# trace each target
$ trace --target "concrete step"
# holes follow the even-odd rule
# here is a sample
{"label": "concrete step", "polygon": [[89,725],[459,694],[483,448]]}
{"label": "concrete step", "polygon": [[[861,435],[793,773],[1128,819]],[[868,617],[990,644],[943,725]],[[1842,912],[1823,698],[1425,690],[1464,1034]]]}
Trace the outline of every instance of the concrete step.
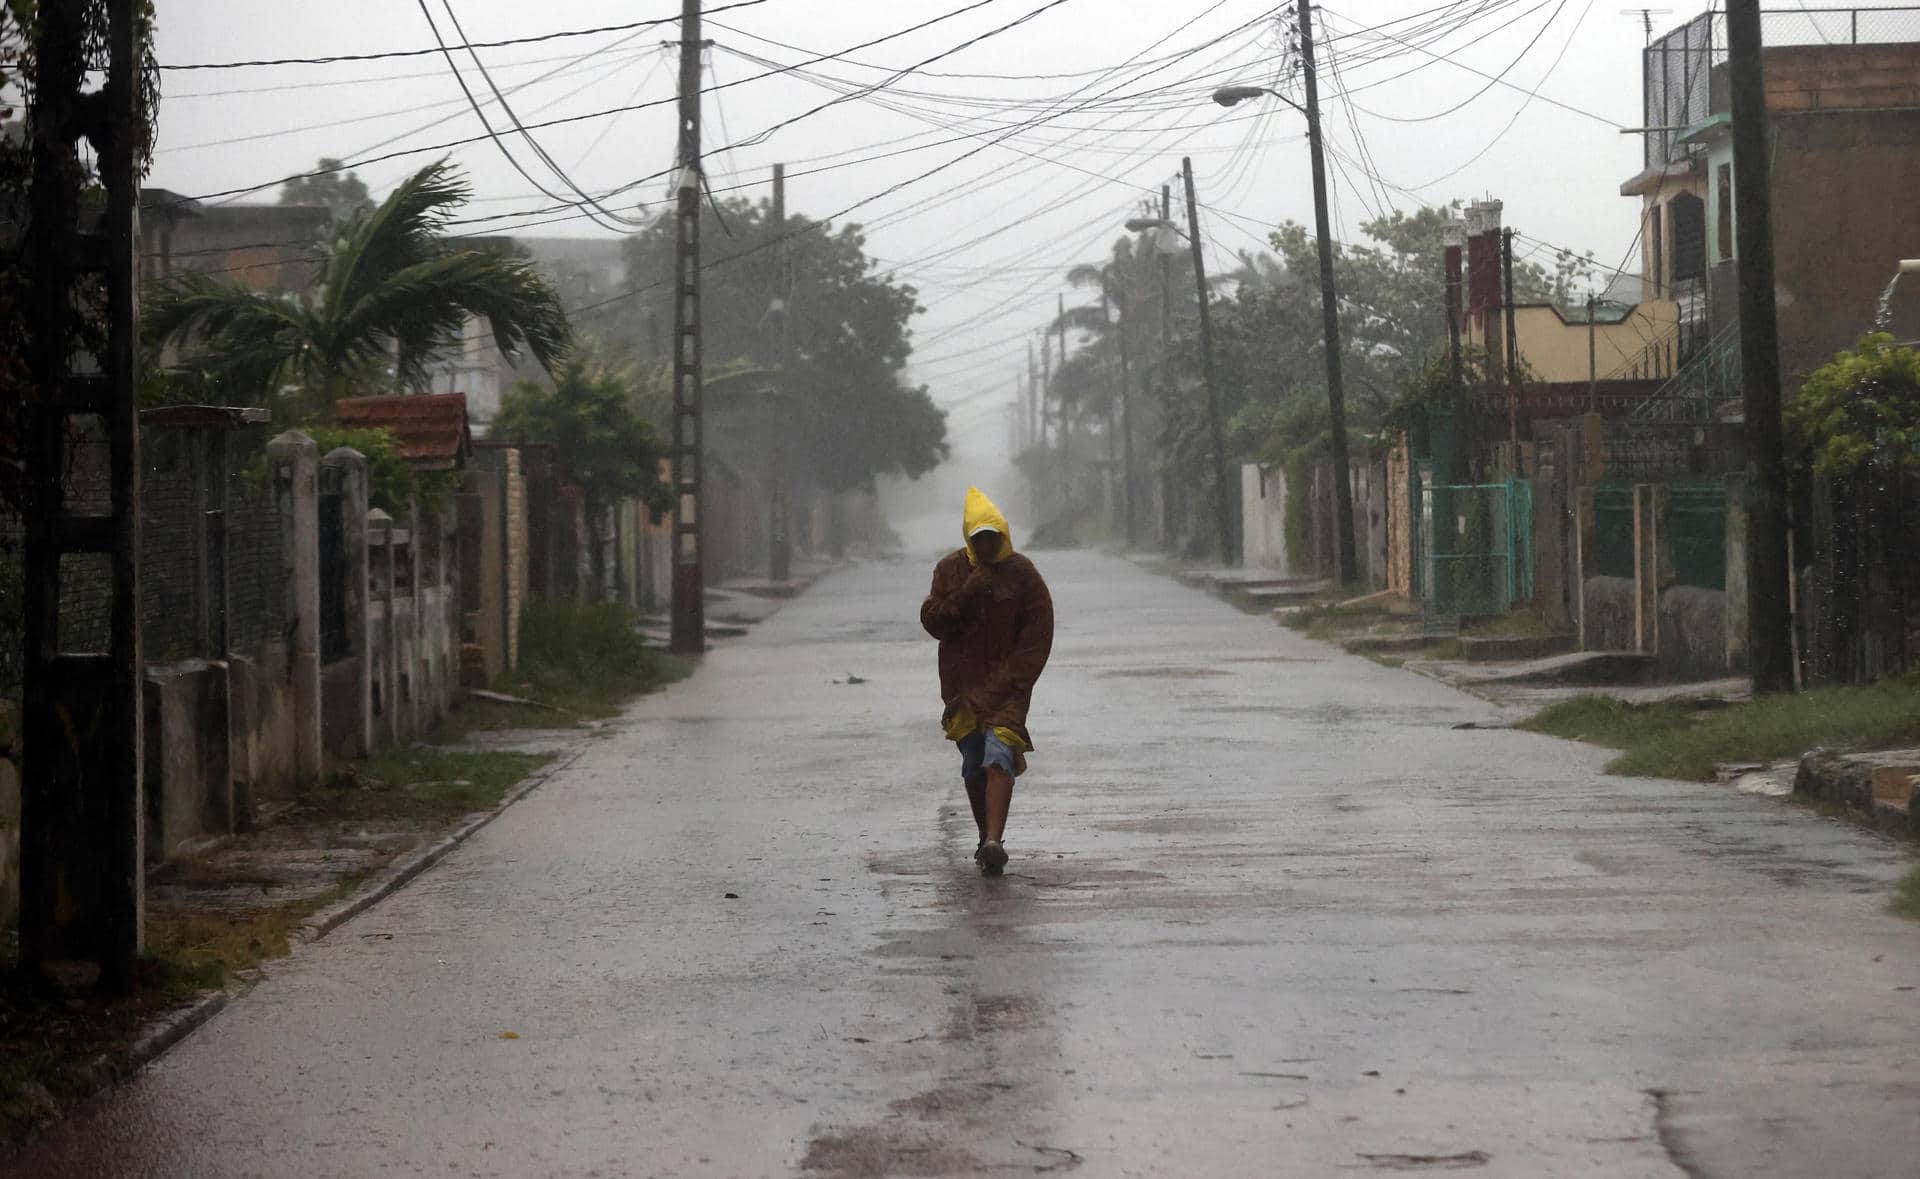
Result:
{"label": "concrete step", "polygon": [[1559,635],[1476,637],[1465,633],[1460,638],[1463,655],[1468,662],[1477,663],[1532,661],[1569,653],[1574,650],[1576,636],[1569,634]]}
{"label": "concrete step", "polygon": [[1653,655],[1631,652],[1578,652],[1512,664],[1465,667],[1461,678],[1477,683],[1537,684],[1552,685],[1611,685],[1641,683],[1654,673],[1655,661]]}
{"label": "concrete step", "polygon": [[1361,636],[1345,640],[1342,645],[1346,651],[1356,654],[1417,654],[1426,648],[1432,640],[1424,634],[1390,634]]}

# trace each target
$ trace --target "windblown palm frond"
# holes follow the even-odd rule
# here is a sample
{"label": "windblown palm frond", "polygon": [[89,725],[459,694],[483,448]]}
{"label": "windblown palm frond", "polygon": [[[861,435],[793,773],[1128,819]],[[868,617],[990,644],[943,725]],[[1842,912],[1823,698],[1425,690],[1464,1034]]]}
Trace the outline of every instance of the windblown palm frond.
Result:
{"label": "windblown palm frond", "polygon": [[359,212],[345,223],[325,251],[315,288],[307,300],[265,295],[208,276],[188,275],[170,281],[150,302],[146,317],[152,340],[193,352],[195,362],[237,386],[236,398],[267,402],[283,385],[299,384],[315,409],[362,386],[396,379],[403,388],[427,385],[434,354],[457,343],[470,317],[485,318],[501,353],[511,359],[525,349],[551,372],[568,350],[571,331],[558,295],[525,260],[482,249],[454,250],[443,235],[449,216],[468,198],[469,190],[444,159],[413,174],[378,206]]}

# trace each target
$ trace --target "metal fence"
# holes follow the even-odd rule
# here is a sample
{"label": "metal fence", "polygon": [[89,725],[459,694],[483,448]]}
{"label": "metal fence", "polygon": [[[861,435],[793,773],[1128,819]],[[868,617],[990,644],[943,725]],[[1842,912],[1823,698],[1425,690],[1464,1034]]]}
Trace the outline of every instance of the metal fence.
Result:
{"label": "metal fence", "polygon": [[[1710,10],[1652,41],[1644,50],[1644,125],[1654,129],[1643,136],[1645,167],[1654,168],[1681,159],[1686,148],[1677,141],[1685,129],[1704,121],[1711,113],[1711,70],[1726,60],[1727,42],[1724,11]],[[1797,6],[1770,9],[1761,14],[1763,46],[1890,44],[1920,40],[1920,6],[1870,7]]]}
{"label": "metal fence", "polygon": [[1674,566],[1674,584],[1717,590],[1726,589],[1726,494],[1724,484],[1717,480],[1670,484],[1666,523]]}
{"label": "metal fence", "polygon": [[1635,576],[1635,536],[1633,490],[1632,485],[1599,485],[1594,487],[1594,551],[1584,563],[1586,574],[1630,579]]}
{"label": "metal fence", "polygon": [[1483,617],[1504,614],[1517,603],[1533,597],[1532,509],[1531,483],[1515,479],[1490,484],[1428,485],[1421,488],[1419,524],[1423,607],[1430,630],[1456,627],[1462,617]]}

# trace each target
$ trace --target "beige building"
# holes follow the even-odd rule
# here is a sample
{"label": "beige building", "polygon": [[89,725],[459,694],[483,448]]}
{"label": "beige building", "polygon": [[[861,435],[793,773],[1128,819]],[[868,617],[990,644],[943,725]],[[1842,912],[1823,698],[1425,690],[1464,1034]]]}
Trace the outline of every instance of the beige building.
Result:
{"label": "beige building", "polygon": [[[1549,384],[1568,384],[1590,381],[1646,380],[1663,378],[1672,372],[1680,308],[1673,300],[1651,298],[1629,308],[1603,302],[1596,307],[1590,324],[1586,308],[1570,310],[1551,304],[1523,304],[1514,309],[1514,333],[1524,372],[1530,381]],[[1504,333],[1492,341],[1484,340],[1485,326],[1482,320],[1468,319],[1464,343],[1471,348],[1489,347],[1497,352],[1505,351]]]}

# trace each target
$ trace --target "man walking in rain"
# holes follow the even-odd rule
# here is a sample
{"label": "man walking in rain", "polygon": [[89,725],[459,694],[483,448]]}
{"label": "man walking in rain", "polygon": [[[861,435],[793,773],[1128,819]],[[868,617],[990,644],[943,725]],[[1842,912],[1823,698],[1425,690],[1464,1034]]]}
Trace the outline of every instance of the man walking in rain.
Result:
{"label": "man walking in rain", "polygon": [[1025,770],[1025,754],[1034,748],[1026,724],[1032,691],[1049,657],[1054,629],[1050,592],[1035,565],[1014,550],[1006,518],[980,490],[969,488],[964,511],[963,547],[942,559],[935,568],[931,590],[921,609],[921,625],[938,641],[944,734],[958,745],[962,760],[962,776],[980,835],[975,859],[984,875],[1000,875],[1008,859],[1003,843],[1015,778]]}

